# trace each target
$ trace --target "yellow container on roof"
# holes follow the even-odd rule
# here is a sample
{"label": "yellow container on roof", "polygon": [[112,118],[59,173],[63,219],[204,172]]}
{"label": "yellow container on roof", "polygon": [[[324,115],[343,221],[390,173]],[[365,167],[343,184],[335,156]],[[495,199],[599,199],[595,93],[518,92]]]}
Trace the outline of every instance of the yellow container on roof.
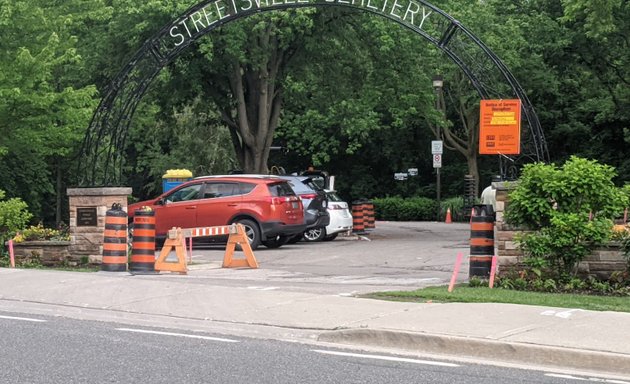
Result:
{"label": "yellow container on roof", "polygon": [[192,175],[193,176],[191,171],[186,169],[170,169],[165,172],[167,173],[163,175],[163,178],[170,179],[183,179],[192,178]]}

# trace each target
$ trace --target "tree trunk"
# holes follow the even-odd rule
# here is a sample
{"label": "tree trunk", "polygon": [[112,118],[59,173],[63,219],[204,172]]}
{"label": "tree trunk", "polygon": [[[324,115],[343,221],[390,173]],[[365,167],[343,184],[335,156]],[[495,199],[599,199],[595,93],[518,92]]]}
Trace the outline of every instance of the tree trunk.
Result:
{"label": "tree trunk", "polygon": [[479,197],[479,173],[476,153],[473,152],[471,155],[466,157],[468,168],[468,174],[473,176],[474,178],[474,193],[475,197]]}
{"label": "tree trunk", "polygon": [[444,146],[450,150],[454,150],[460,153],[465,157],[468,168],[468,174],[474,176],[474,186],[475,196],[479,197],[479,173],[477,160],[478,152],[478,147],[479,129],[478,125],[479,119],[478,109],[475,105],[471,105],[463,96],[459,96],[456,100],[450,99],[455,105],[455,109],[459,117],[459,123],[455,125],[447,125],[442,128],[442,134],[444,141]]}
{"label": "tree trunk", "polygon": [[280,48],[276,36],[271,33],[271,24],[258,36],[258,43],[262,50],[269,53],[264,62],[247,65],[243,65],[235,60],[231,65],[232,69],[229,77],[232,94],[236,102],[236,110],[224,110],[222,114],[223,119],[229,126],[233,145],[242,170],[246,173],[268,173],[268,156],[274,133],[278,125],[282,102],[282,90],[278,82],[281,70],[286,60],[287,50]]}

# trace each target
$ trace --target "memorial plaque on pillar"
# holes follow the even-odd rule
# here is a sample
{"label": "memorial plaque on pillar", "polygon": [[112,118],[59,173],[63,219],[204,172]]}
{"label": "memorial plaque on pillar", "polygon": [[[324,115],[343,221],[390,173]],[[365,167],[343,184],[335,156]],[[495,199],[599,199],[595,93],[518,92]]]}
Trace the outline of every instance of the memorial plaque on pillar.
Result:
{"label": "memorial plaque on pillar", "polygon": [[92,207],[88,208],[77,208],[77,226],[97,226],[97,211],[96,207]]}

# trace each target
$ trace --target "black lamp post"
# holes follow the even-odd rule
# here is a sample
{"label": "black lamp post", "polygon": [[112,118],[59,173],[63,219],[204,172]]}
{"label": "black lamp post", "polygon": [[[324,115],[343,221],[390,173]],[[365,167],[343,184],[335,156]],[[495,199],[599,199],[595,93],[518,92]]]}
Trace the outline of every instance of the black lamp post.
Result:
{"label": "black lamp post", "polygon": [[[443,119],[445,116],[445,108],[443,100],[443,77],[440,75],[435,75],[432,80],[432,84],[436,95],[436,109],[441,112]],[[437,221],[440,222],[441,204],[441,188],[440,167],[436,167],[437,195]],[[441,124],[437,124],[436,133],[436,139],[441,141]]]}

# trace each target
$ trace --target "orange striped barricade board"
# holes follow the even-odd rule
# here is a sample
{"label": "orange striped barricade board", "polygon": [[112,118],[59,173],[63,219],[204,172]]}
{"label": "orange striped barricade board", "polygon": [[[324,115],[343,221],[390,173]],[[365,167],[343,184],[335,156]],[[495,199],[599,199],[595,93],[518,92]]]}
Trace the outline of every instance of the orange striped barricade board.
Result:
{"label": "orange striped barricade board", "polygon": [[[258,264],[256,260],[246,235],[244,226],[240,224],[232,224],[224,226],[202,227],[183,229],[183,235],[187,238],[219,236],[229,235],[227,243],[222,266],[223,268],[238,267],[258,268]],[[244,259],[236,259],[233,257],[238,245],[245,257]]]}
{"label": "orange striped barricade board", "polygon": [[225,226],[203,227],[184,229],[184,235],[186,238],[193,237],[205,237],[225,235],[229,235],[233,225],[229,225]]}

